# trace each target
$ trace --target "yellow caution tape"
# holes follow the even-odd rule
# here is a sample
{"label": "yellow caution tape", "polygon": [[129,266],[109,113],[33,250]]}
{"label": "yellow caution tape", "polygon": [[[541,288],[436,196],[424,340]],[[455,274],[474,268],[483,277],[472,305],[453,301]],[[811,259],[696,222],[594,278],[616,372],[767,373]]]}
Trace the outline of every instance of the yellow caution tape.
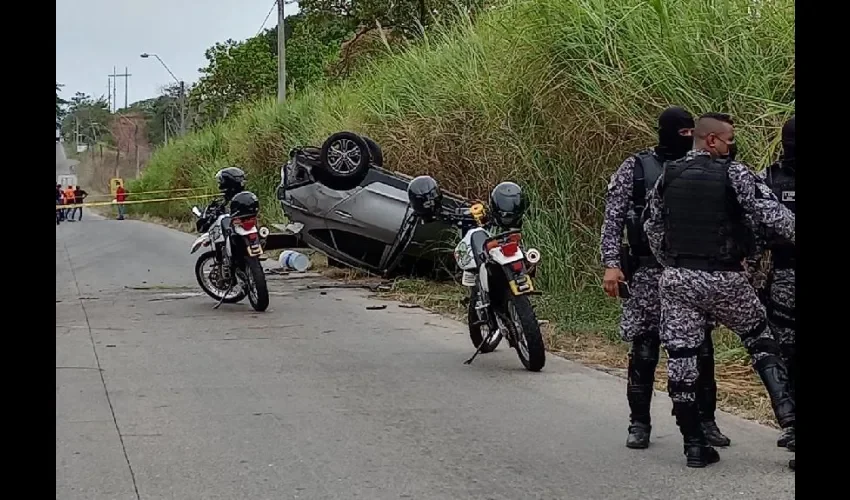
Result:
{"label": "yellow caution tape", "polygon": [[124,205],[148,203],[173,201],[213,197],[220,196],[219,194],[205,194],[203,195],[198,195],[182,197],[141,200],[126,201],[122,202],[113,201],[87,203],[79,204],[57,205],[55,206],[57,210],[62,209],[69,209],[81,207],[107,206],[118,205]]}
{"label": "yellow caution tape", "polygon": [[[207,190],[207,188],[178,188],[180,189],[157,190],[153,191],[137,192],[127,192],[127,194],[138,195],[157,194],[173,192],[198,191]],[[110,197],[114,198],[115,194],[90,194],[86,196],[86,199],[90,198],[99,197]]]}

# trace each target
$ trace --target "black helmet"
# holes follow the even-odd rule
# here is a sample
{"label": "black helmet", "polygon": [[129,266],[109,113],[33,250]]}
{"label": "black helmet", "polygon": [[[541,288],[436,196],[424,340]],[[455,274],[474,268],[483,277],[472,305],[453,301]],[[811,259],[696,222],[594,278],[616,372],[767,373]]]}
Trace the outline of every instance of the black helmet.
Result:
{"label": "black helmet", "polygon": [[242,191],[234,196],[230,203],[230,213],[231,217],[254,217],[258,215],[259,211],[259,201],[257,196],[249,191]]}
{"label": "black helmet", "polygon": [[218,186],[220,192],[229,200],[238,193],[244,190],[245,186],[245,174],[242,169],[235,167],[229,167],[218,171],[215,176]]}
{"label": "black helmet", "polygon": [[427,218],[432,218],[438,213],[441,207],[442,199],[442,194],[436,181],[432,177],[423,175],[415,178],[408,184],[408,194],[410,205],[415,214]]}
{"label": "black helmet", "polygon": [[490,208],[491,214],[495,221],[500,227],[509,228],[521,228],[523,216],[528,205],[526,199],[520,186],[512,182],[502,182],[493,189],[490,195]]}

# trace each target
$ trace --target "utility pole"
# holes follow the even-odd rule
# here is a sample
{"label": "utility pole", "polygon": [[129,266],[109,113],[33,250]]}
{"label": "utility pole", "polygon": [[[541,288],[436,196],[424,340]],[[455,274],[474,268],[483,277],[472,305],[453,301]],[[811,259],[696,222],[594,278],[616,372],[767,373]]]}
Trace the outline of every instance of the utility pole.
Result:
{"label": "utility pole", "polygon": [[108,94],[108,99],[110,113],[112,110],[112,85],[111,76],[108,76],[108,82],[107,86]]}
{"label": "utility pole", "polygon": [[285,20],[284,16],[285,0],[277,0],[278,19],[277,32],[278,56],[278,102],[281,103],[285,101],[286,97],[286,66],[285,43]]}
{"label": "utility pole", "polygon": [[124,80],[125,82],[125,109],[129,108],[128,107],[128,85],[129,77],[131,76],[128,72],[128,67],[125,66]]}
{"label": "utility pole", "polygon": [[115,66],[113,68],[113,74],[109,75],[112,80],[112,84],[113,90],[112,92],[114,105],[114,109],[111,109],[112,112],[117,111],[117,78],[122,77],[125,79],[125,108],[128,107],[128,77],[133,76],[127,72],[128,67],[125,67],[125,74],[117,74],[117,70]]}
{"label": "utility pole", "polygon": [[185,136],[186,131],[185,114],[186,108],[186,104],[185,83],[181,79],[180,84],[180,135],[181,137]]}
{"label": "utility pole", "polygon": [[112,76],[113,86],[113,97],[114,109],[110,111],[113,112],[117,110],[117,88],[116,84],[117,76],[117,71],[115,66],[113,66],[113,72]]}

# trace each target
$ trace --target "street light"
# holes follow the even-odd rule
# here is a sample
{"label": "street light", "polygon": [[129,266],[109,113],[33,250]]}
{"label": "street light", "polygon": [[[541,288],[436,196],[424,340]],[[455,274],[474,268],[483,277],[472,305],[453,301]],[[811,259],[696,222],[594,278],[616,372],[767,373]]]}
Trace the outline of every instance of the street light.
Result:
{"label": "street light", "polygon": [[180,93],[180,134],[181,136],[185,135],[185,85],[183,81],[178,79],[160,57],[156,54],[143,53],[139,56],[146,59],[152,56],[155,57],[166,70],[179,85]]}

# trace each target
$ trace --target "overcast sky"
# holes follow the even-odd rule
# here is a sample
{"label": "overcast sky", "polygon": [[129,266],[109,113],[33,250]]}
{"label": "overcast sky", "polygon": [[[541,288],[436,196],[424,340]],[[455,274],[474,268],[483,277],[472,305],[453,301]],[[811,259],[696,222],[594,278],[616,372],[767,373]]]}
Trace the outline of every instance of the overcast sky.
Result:
{"label": "overcast sky", "polygon": [[[204,51],[216,42],[228,39],[242,40],[256,35],[274,2],[268,0],[56,0],[56,81],[65,85],[61,95],[67,98],[80,91],[95,97],[107,95],[107,82],[114,65],[122,74],[126,65],[130,74],[128,95],[130,103],[158,95],[161,87],[174,81],[155,58],[142,59],[138,56],[144,52],[158,54],[176,76],[188,84],[199,79],[198,69],[206,65]],[[124,80],[119,77],[117,94],[119,107],[124,105]],[[272,11],[265,24],[266,28],[276,26],[276,11]],[[286,5],[286,15],[298,13],[298,5]]]}

